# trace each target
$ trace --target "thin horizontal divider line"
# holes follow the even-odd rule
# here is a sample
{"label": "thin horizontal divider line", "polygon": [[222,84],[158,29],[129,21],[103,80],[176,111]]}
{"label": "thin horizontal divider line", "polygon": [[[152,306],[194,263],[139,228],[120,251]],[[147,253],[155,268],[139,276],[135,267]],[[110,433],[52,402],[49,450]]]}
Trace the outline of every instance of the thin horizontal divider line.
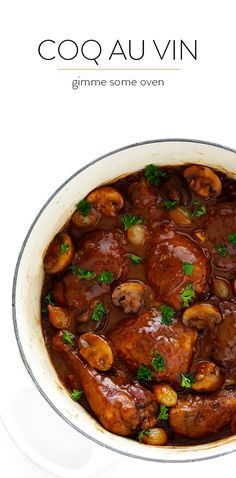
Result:
{"label": "thin horizontal divider line", "polygon": [[57,68],[57,70],[72,71],[172,71],[183,70],[180,68]]}

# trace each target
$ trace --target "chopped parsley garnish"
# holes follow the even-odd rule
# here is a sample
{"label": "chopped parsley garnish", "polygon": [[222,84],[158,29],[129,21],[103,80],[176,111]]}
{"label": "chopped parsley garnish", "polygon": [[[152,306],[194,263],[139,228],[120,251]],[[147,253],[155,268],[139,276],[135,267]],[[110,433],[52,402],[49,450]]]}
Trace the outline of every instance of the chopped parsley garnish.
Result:
{"label": "chopped parsley garnish", "polygon": [[230,234],[227,236],[229,242],[234,246],[236,246],[236,232],[234,232]]}
{"label": "chopped parsley garnish", "polygon": [[183,302],[183,307],[187,308],[189,305],[189,301],[190,303],[191,299],[195,297],[195,292],[191,283],[187,283],[189,284],[186,284],[184,289],[180,296]]}
{"label": "chopped parsley garnish", "polygon": [[73,390],[70,396],[71,396],[72,399],[76,401],[79,401],[83,393],[83,392],[81,389],[80,391],[76,389],[73,389]]}
{"label": "chopped parsley garnish", "polygon": [[128,256],[132,264],[136,265],[141,263],[142,262],[142,258],[139,257],[139,256],[132,254],[128,254]]}
{"label": "chopped parsley garnish", "polygon": [[112,272],[109,271],[105,271],[103,272],[99,275],[97,280],[98,280],[99,283],[103,283],[106,284],[112,281],[113,280],[113,276]]}
{"label": "chopped parsley garnish", "polygon": [[52,302],[51,292],[49,292],[45,297],[43,301],[42,313],[45,314],[47,314],[48,311],[47,306],[50,305],[54,305],[53,300]]}
{"label": "chopped parsley garnish", "polygon": [[145,429],[141,431],[140,431],[137,436],[138,440],[141,441],[143,440],[144,436],[148,436],[150,435],[150,431],[149,429]]}
{"label": "chopped parsley garnish", "polygon": [[194,268],[194,265],[188,262],[184,262],[186,263],[183,263],[182,268],[183,272],[187,275],[191,276],[193,272]]}
{"label": "chopped parsley garnish", "polygon": [[75,345],[74,342],[74,336],[70,331],[64,330],[63,333],[63,339],[64,343],[74,346]]}
{"label": "chopped parsley garnish", "polygon": [[144,222],[144,218],[142,216],[130,215],[126,215],[121,217],[122,223],[123,221],[125,231],[129,229],[131,227],[138,224],[142,224]]}
{"label": "chopped parsley garnish", "polygon": [[72,264],[69,268],[71,271],[73,275],[74,276],[78,276],[79,274],[79,268],[76,264]]}
{"label": "chopped parsley garnish", "polygon": [[197,217],[201,217],[202,215],[206,214],[206,207],[201,205],[199,208],[200,209],[197,209],[196,213],[195,213]]}
{"label": "chopped parsley garnish", "polygon": [[160,410],[159,414],[157,418],[157,421],[163,420],[167,420],[168,418],[169,411],[168,407],[164,406],[166,405],[161,404],[160,406]]}
{"label": "chopped parsley garnish", "polygon": [[227,247],[225,245],[221,244],[217,244],[215,248],[216,250],[222,257],[226,257],[228,253]]}
{"label": "chopped parsley garnish", "polygon": [[138,379],[147,381],[151,381],[152,377],[152,371],[147,367],[143,365],[142,365],[138,368],[137,375]]}
{"label": "chopped parsley garnish", "polygon": [[161,312],[162,316],[161,320],[161,324],[168,325],[170,325],[173,321],[173,317],[174,319],[175,312],[174,308],[165,304],[162,304],[160,307]]}
{"label": "chopped parsley garnish", "polygon": [[79,276],[79,279],[83,279],[90,280],[96,277],[96,272],[91,271],[84,268],[81,268],[76,265],[77,264],[72,264],[70,267],[70,269],[73,275],[75,276]]}
{"label": "chopped parsley garnish", "polygon": [[86,199],[83,199],[76,204],[76,209],[80,212],[83,217],[87,217],[89,214],[92,208],[91,202],[90,204]]}
{"label": "chopped parsley garnish", "polygon": [[182,373],[181,385],[183,388],[190,389],[192,388],[192,385],[195,381],[195,377],[191,374],[184,374]]}
{"label": "chopped parsley garnish", "polygon": [[168,210],[166,211],[170,211],[175,208],[175,207],[178,203],[178,201],[177,200],[173,201],[175,200],[166,200],[168,201],[164,201],[164,207]]}
{"label": "chopped parsley garnish", "polygon": [[90,280],[96,277],[96,272],[88,270],[84,268],[78,268],[78,271],[79,279],[83,279]]}
{"label": "chopped parsley garnish", "polygon": [[102,303],[97,303],[92,312],[91,318],[93,321],[97,321],[101,320],[106,313],[106,309],[104,304]]}
{"label": "chopped parsley garnish", "polygon": [[66,243],[60,245],[60,253],[59,251],[58,255],[62,255],[69,251],[70,247],[70,245],[68,244],[64,244]]}
{"label": "chopped parsley garnish", "polygon": [[156,166],[152,164],[145,166],[144,174],[149,183],[155,186],[156,186],[160,185],[163,179],[167,177],[167,173]]}
{"label": "chopped parsley garnish", "polygon": [[152,365],[157,372],[163,371],[164,369],[165,364],[165,360],[163,356],[162,356],[156,351],[154,351],[154,357],[152,361]]}
{"label": "chopped parsley garnish", "polygon": [[200,201],[194,201],[191,209],[188,213],[190,218],[192,218],[194,216],[200,217],[206,214],[206,207],[202,205]]}

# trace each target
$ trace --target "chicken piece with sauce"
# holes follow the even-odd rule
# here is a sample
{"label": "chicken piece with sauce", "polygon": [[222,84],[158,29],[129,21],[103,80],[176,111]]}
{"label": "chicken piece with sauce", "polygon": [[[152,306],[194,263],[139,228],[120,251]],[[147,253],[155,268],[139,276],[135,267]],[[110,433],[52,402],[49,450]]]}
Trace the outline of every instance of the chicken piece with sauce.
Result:
{"label": "chicken piece with sauce", "polygon": [[[175,320],[172,324],[165,325],[162,321],[162,316],[161,311],[157,311],[147,312],[137,317],[120,321],[118,325],[114,327],[110,334],[110,339],[118,358],[137,374],[139,367],[144,366],[151,370],[152,380],[165,381],[169,383],[180,383],[181,377],[181,373],[188,373],[195,350],[198,333],[196,330],[185,327],[182,323]],[[156,353],[163,358],[163,366],[159,371],[155,367],[155,360]]]}
{"label": "chicken piece with sauce", "polygon": [[116,434],[125,436],[133,434],[142,427],[153,426],[156,421],[157,406],[153,394],[138,383],[130,379],[123,374],[116,374],[113,372],[102,373],[92,367],[81,359],[81,358],[71,345],[63,343],[63,332],[58,332],[53,338],[53,349],[60,353],[67,363],[73,370],[83,389],[85,395],[91,408],[99,420],[106,429]]}

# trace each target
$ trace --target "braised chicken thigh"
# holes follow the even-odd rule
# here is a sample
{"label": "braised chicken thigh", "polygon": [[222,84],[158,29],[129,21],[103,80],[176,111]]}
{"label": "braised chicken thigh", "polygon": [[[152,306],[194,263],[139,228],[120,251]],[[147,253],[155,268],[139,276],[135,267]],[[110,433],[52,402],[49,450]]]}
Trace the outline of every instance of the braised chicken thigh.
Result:
{"label": "braised chicken thigh", "polygon": [[[156,292],[159,299],[178,309],[182,307],[182,303],[180,294],[183,290],[187,279],[192,285],[193,290],[197,296],[202,293],[208,278],[208,262],[206,257],[196,243],[186,237],[185,235],[176,233],[173,230],[166,232],[160,230],[153,235],[151,249],[147,259],[146,265],[147,277],[150,283]],[[187,277],[182,265],[189,262],[194,268],[191,276]]]}
{"label": "braised chicken thigh", "polygon": [[236,389],[234,390],[221,390],[210,395],[201,395],[203,396],[189,394],[179,398],[177,405],[170,409],[169,418],[170,425],[175,432],[186,437],[195,438],[206,436],[211,433],[215,433],[230,422],[236,413]]}
{"label": "braised chicken thigh", "polygon": [[[109,338],[114,349],[119,359],[127,365],[130,369],[136,373],[141,365],[147,366],[152,372],[152,380],[170,383],[180,384],[181,380],[181,374],[189,371],[195,349],[198,334],[196,330],[185,327],[181,322],[175,322],[168,326],[161,323],[162,317],[161,313],[156,310],[151,312],[147,312],[137,317],[129,319],[124,319],[113,329]],[[155,353],[163,357],[165,365],[162,370],[156,370],[152,363],[155,357]]]}
{"label": "braised chicken thigh", "polygon": [[105,428],[110,431],[119,435],[131,435],[144,426],[153,426],[156,421],[157,405],[151,392],[138,383],[131,380],[123,374],[118,375],[114,373],[106,374],[102,374],[97,371],[84,362],[71,346],[63,342],[63,333],[59,332],[54,337],[52,343],[55,350],[62,354],[66,361],[72,368],[85,394],[91,408]]}

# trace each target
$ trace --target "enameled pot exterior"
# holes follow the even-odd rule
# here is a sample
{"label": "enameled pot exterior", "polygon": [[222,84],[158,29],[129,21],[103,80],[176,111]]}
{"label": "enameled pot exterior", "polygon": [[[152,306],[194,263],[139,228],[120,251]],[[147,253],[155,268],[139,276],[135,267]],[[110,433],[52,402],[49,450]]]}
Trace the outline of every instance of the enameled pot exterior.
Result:
{"label": "enameled pot exterior", "polygon": [[40,318],[40,297],[43,278],[43,269],[42,260],[46,247],[74,211],[75,204],[97,186],[143,168],[148,164],[152,163],[160,166],[193,163],[208,165],[227,172],[236,177],[236,152],[218,145],[192,140],[161,140],[136,144],[108,154],[96,160],[78,172],[61,186],[49,200],[40,212],[30,229],[23,244],[17,264],[13,288],[13,317],[16,336],[19,348],[25,365],[32,378],[42,395],[59,415],[69,424],[86,436],[100,444],[116,451],[133,457],[156,461],[187,461],[205,459],[231,452],[236,450],[236,436],[229,437],[210,444],[187,447],[154,447],[145,445],[131,439],[114,435],[107,431],[81,406],[71,400],[68,393],[61,383],[51,362],[43,340]]}

